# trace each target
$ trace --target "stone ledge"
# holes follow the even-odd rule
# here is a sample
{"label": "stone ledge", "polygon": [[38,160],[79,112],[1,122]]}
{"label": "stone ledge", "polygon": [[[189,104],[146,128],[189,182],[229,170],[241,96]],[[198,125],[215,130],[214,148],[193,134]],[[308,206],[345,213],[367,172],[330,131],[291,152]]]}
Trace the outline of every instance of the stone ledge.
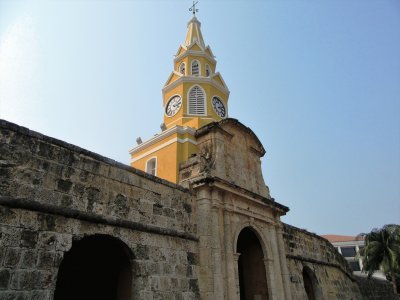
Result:
{"label": "stone ledge", "polygon": [[166,228],[162,228],[155,226],[143,224],[142,223],[101,216],[97,214],[85,212],[68,208],[45,204],[29,199],[21,199],[6,197],[0,197],[0,205],[17,209],[22,209],[60,216],[98,224],[102,224],[119,227],[156,234],[180,238],[197,242],[198,238],[191,234]]}
{"label": "stone ledge", "polygon": [[203,176],[199,176],[192,181],[190,182],[193,186],[197,185],[217,183],[220,183],[240,191],[242,193],[249,196],[259,200],[265,204],[267,206],[272,207],[279,210],[284,214],[288,212],[289,208],[288,207],[277,202],[275,202],[274,198],[269,199],[263,196],[246,189],[237,185],[236,184],[215,176],[211,177]]}
{"label": "stone ledge", "polygon": [[287,254],[286,256],[287,258],[296,260],[303,261],[315,264],[323,265],[333,267],[338,269],[345,273],[348,278],[354,282],[355,281],[354,277],[343,269],[339,264],[331,263],[314,259],[310,258],[308,258],[298,255],[293,255]]}

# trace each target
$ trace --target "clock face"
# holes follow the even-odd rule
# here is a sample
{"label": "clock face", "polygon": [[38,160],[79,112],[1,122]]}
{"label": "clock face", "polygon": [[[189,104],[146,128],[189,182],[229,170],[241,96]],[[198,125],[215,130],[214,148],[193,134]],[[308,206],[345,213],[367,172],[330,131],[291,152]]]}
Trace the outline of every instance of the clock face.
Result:
{"label": "clock face", "polygon": [[177,96],[173,96],[169,101],[166,106],[165,113],[168,117],[172,117],[173,116],[178,112],[182,105],[182,101],[180,96],[176,95]]}
{"label": "clock face", "polygon": [[226,109],[224,103],[217,97],[213,97],[212,100],[212,104],[213,108],[219,117],[224,118],[226,117]]}

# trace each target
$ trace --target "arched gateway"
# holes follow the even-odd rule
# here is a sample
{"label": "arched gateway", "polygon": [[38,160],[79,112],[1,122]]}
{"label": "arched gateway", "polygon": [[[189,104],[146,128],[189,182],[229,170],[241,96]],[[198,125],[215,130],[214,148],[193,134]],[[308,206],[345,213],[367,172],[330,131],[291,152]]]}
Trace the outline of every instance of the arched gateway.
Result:
{"label": "arched gateway", "polygon": [[261,244],[258,237],[250,227],[246,227],[239,233],[237,244],[237,252],[240,254],[238,262],[240,297],[241,300],[268,300],[268,289],[266,277],[266,272],[264,262],[264,256]]}
{"label": "arched gateway", "polygon": [[65,255],[59,269],[54,299],[57,300],[72,299],[76,300],[83,299],[131,300],[132,273],[130,259],[130,251],[126,245],[118,239],[104,235],[94,235],[82,239],[73,243],[72,248]]}
{"label": "arched gateway", "polygon": [[302,275],[303,273],[303,280],[304,286],[308,300],[318,300],[322,299],[322,293],[319,287],[318,282],[318,281],[315,274],[309,267],[305,266],[304,265]]}

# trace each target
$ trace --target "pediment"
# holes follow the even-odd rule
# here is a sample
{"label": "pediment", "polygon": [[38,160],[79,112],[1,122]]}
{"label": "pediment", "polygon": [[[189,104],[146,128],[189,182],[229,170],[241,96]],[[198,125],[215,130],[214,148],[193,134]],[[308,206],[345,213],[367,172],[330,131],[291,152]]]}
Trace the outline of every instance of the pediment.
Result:
{"label": "pediment", "polygon": [[248,149],[252,152],[256,153],[260,157],[264,156],[266,152],[262,144],[254,132],[248,127],[244,125],[236,119],[232,118],[228,118],[221,121],[208,124],[197,130],[196,134],[196,138],[204,135],[214,130],[222,130],[227,136],[234,137],[236,136],[238,143],[242,144],[243,143],[242,139],[245,139],[247,141]]}
{"label": "pediment", "polygon": [[182,74],[179,73],[175,71],[172,71],[165,84],[163,85],[166,86],[167,86],[182,77]]}
{"label": "pediment", "polygon": [[214,74],[213,74],[211,78],[217,82],[217,83],[221,85],[227,89],[228,89],[226,85],[224,79],[223,81],[222,75],[218,72]]}
{"label": "pediment", "polygon": [[200,45],[199,45],[197,41],[195,41],[195,42],[188,46],[187,49],[193,51],[203,51],[203,50]]}
{"label": "pediment", "polygon": [[179,56],[184,53],[187,49],[185,46],[181,45],[178,49],[177,54],[176,52],[176,56]]}

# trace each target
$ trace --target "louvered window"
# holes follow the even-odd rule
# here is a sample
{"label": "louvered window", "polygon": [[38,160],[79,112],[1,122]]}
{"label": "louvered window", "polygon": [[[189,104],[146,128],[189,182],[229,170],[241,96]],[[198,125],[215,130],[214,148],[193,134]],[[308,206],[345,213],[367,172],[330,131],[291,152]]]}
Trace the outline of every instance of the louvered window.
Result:
{"label": "louvered window", "polygon": [[199,62],[196,60],[192,62],[192,75],[197,76],[199,76],[200,71]]}
{"label": "louvered window", "polygon": [[196,115],[205,115],[205,97],[203,92],[200,87],[196,86],[190,90],[189,95],[189,114]]}
{"label": "louvered window", "polygon": [[181,63],[179,69],[180,73],[184,75],[185,75],[185,63]]}

